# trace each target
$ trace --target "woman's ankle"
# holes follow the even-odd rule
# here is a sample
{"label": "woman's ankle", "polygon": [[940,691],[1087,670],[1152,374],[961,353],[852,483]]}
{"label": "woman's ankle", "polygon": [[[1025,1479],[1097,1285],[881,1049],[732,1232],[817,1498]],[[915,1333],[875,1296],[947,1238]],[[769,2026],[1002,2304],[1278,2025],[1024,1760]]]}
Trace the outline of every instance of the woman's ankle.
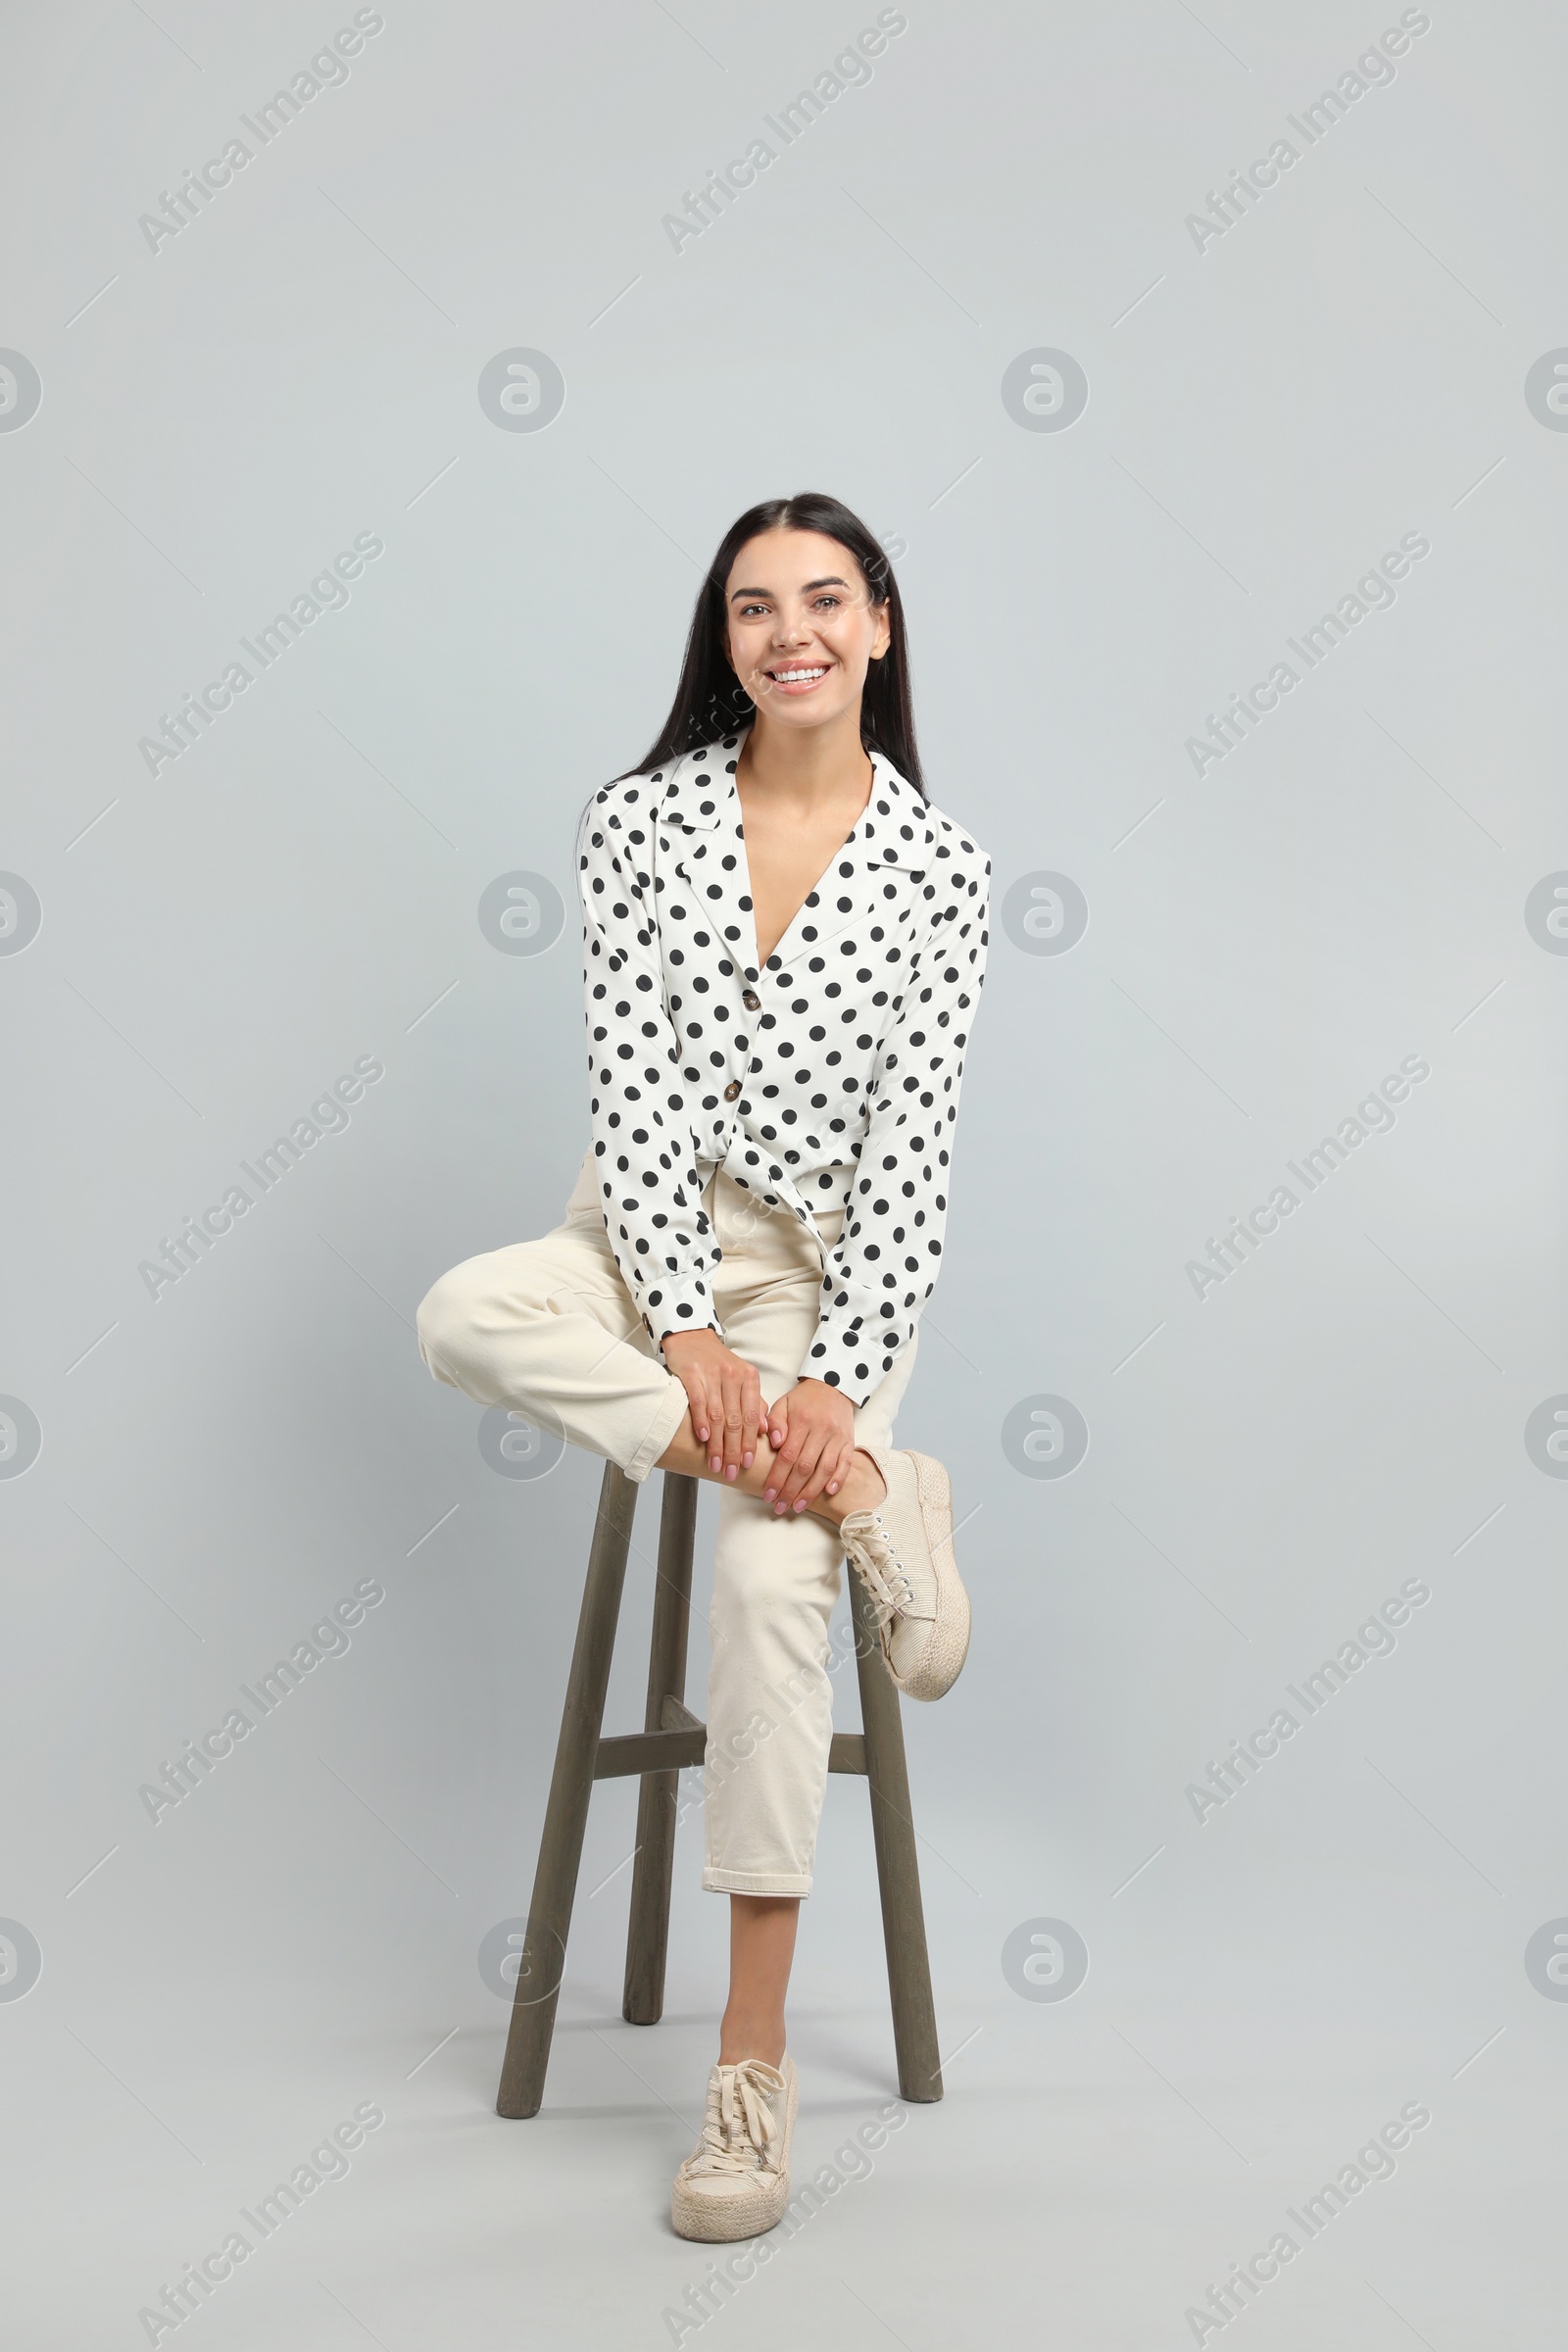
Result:
{"label": "woman's ankle", "polygon": [[721,2029],[718,2061],[719,2065],[733,2065],[747,2059],[759,2059],[774,2068],[779,2067],[786,2045],[783,2024],[752,2027],[743,2022],[732,2028],[727,2022]]}
{"label": "woman's ankle", "polygon": [[857,1448],[852,1457],[850,1470],[838,1493],[833,1495],[823,1494],[814,1507],[818,1514],[836,1526],[852,1512],[876,1508],[886,1498],[887,1487],[874,1461],[863,1448]]}

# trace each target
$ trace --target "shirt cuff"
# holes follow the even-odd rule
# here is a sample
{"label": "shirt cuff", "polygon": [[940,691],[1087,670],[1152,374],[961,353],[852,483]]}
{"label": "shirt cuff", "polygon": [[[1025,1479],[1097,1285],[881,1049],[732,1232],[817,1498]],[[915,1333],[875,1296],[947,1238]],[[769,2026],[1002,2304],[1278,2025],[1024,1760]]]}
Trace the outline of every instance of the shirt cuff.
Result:
{"label": "shirt cuff", "polygon": [[896,1359],[906,1335],[903,1324],[882,1324],[880,1317],[876,1331],[868,1337],[868,1327],[856,1321],[822,1322],[798,1377],[817,1379],[836,1389],[858,1408],[869,1399]]}
{"label": "shirt cuff", "polygon": [[657,1348],[672,1334],[711,1328],[722,1335],[708,1284],[701,1275],[662,1275],[642,1297],[642,1317]]}

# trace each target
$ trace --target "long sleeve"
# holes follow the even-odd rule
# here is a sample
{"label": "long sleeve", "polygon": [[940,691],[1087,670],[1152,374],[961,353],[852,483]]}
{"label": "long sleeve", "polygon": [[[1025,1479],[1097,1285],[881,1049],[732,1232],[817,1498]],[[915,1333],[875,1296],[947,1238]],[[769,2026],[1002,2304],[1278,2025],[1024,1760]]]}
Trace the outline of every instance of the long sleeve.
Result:
{"label": "long sleeve", "polygon": [[825,1274],[817,1331],[800,1374],[836,1386],[857,1405],[863,1404],[912,1335],[937,1280],[947,1218],[948,1174],[970,1024],[983,983],[988,940],[990,859],[952,827],[935,860],[937,917],[906,985],[900,1008],[879,1049],[868,1098],[868,1117],[844,1226]]}
{"label": "long sleeve", "polygon": [[605,787],[586,807],[577,833],[578,883],[584,925],[584,973],[593,1135],[607,1234],[619,1270],[656,1345],[672,1332],[720,1327],[712,1305],[711,1271],[720,1256],[702,1204],[693,1132],[681,1072],[678,1040],[664,1000],[650,874],[653,797],[644,778]]}

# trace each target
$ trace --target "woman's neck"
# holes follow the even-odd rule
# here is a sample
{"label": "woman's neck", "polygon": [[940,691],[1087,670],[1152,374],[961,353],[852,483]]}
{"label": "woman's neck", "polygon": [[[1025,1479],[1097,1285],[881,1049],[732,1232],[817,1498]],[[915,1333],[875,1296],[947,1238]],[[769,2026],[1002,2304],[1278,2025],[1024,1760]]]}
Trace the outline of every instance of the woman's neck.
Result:
{"label": "woman's neck", "polygon": [[863,806],[873,779],[872,763],[860,741],[858,711],[849,711],[829,725],[802,729],[769,727],[760,713],[751,726],[737,765],[737,785],[762,793],[771,801],[806,808],[857,800]]}

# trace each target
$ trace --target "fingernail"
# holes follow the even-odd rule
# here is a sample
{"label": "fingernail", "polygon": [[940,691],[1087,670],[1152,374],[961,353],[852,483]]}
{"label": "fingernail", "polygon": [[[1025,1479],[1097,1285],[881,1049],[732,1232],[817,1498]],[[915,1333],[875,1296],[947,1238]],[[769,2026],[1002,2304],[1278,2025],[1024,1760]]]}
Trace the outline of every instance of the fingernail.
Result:
{"label": "fingernail", "polygon": [[748,1468],[752,1466],[754,1459],[754,1455],[750,1450],[742,1456],[742,1466]]}
{"label": "fingernail", "polygon": [[837,1493],[839,1483],[835,1480],[828,1482],[826,1491],[830,1494]]}
{"label": "fingernail", "polygon": [[771,1501],[774,1497],[776,1492],[773,1488],[769,1487],[764,1490],[764,1499]]}

